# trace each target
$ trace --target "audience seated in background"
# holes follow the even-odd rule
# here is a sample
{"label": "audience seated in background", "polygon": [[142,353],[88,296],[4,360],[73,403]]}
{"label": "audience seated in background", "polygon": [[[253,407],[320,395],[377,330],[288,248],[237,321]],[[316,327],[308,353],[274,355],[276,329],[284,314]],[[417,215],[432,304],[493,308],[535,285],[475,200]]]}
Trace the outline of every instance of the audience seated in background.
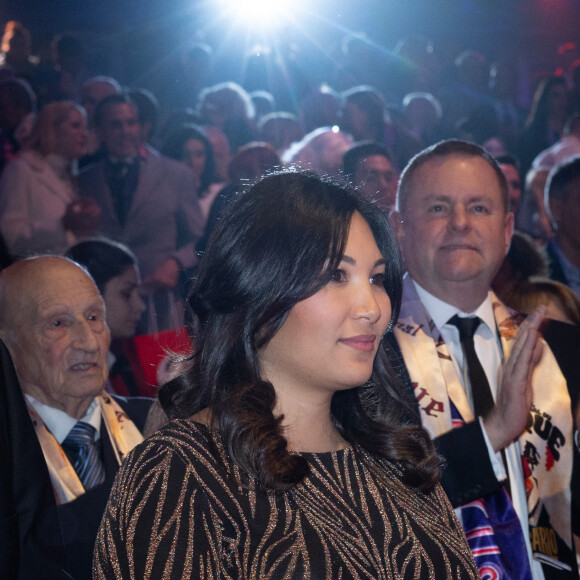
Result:
{"label": "audience seated in background", "polygon": [[99,213],[99,208],[89,200],[81,200],[75,186],[72,163],[83,156],[86,150],[87,134],[84,110],[73,102],[61,101],[45,105],[40,112],[24,149],[6,167],[0,179],[0,230],[12,255],[18,257],[39,253],[61,253],[78,236],[89,235],[94,231]]}
{"label": "audience seated in background", "polygon": [[545,208],[551,218],[555,231],[555,237],[548,242],[547,251],[550,258],[550,277],[569,286],[579,298],[580,296],[580,156],[575,156],[564,161],[550,171],[545,189]]}
{"label": "audience seated in background", "polygon": [[218,181],[212,145],[203,127],[187,123],[168,136],[162,148],[163,155],[184,163],[193,171],[195,178],[195,184],[198,194],[201,212],[207,217],[212,203],[223,184]]}
{"label": "audience seated in background", "polygon": [[29,84],[21,79],[7,79],[0,82],[0,174],[6,163],[15,157],[22,145],[23,134],[20,129],[27,119],[33,116],[36,111],[37,99]]}
{"label": "audience seated in background", "polygon": [[104,303],[92,279],[81,267],[66,258],[53,256],[24,259],[0,273],[0,336],[10,352],[22,388],[26,396],[26,403],[47,464],[56,498],[69,570],[74,578],[90,578],[93,549],[96,533],[115,474],[122,460],[133,447],[143,439],[140,432],[151,402],[146,399],[121,399],[110,396],[104,390],[108,374],[107,356],[111,337],[105,321]]}
{"label": "audience seated in background", "polygon": [[520,160],[522,174],[526,174],[530,168],[535,157],[540,153],[557,142],[563,135],[564,127],[568,113],[568,102],[566,86],[566,79],[562,76],[547,76],[537,87],[528,117],[524,128],[520,133],[517,140],[515,152]]}
{"label": "audience seated in background", "polygon": [[564,128],[563,137],[553,145],[539,154],[532,163],[532,167],[539,167],[550,168],[573,156],[580,155],[580,113],[577,113],[568,119]]}
{"label": "audience seated in background", "polygon": [[235,197],[239,193],[261,177],[280,167],[281,161],[275,150],[270,144],[261,142],[252,142],[242,147],[233,157],[228,168],[229,179],[227,184],[219,193],[212,204],[209,214],[204,235],[199,241],[196,247],[197,252],[205,251],[208,240],[224,209]]}
{"label": "audience seated in background", "polygon": [[227,137],[232,151],[236,151],[240,147],[255,139],[256,129],[254,120],[255,114],[254,107],[248,93],[239,85],[233,82],[224,82],[201,90],[198,101],[198,110],[204,124],[212,125],[223,131]]}
{"label": "audience seated in background", "polygon": [[519,230],[529,235],[542,245],[545,245],[554,235],[554,231],[552,223],[544,203],[544,191],[550,170],[548,168],[538,167],[536,168],[531,168],[526,175],[524,192],[519,210],[517,226]]}
{"label": "audience seated in background", "polygon": [[85,65],[85,47],[76,34],[65,33],[56,35],[52,40],[50,46],[50,58],[45,58],[38,68],[36,74],[36,85],[39,101],[44,104],[57,100],[70,100],[80,103],[82,96],[82,87],[88,75]]}
{"label": "audience seated in background", "polygon": [[309,133],[321,127],[332,127],[341,123],[340,113],[342,100],[339,93],[326,85],[322,85],[316,90],[314,90],[304,97],[300,103],[299,115],[301,124],[305,133]]}
{"label": "audience seated in background", "polygon": [[392,163],[385,147],[378,143],[370,141],[356,143],[345,152],[343,160],[343,173],[357,188],[365,198],[374,202],[387,214],[395,207],[398,178],[398,172]]}
{"label": "audience seated in background", "polygon": [[492,289],[505,304],[516,311],[531,315],[535,309],[543,303],[546,307],[546,317],[552,319],[573,324],[580,324],[580,301],[568,287],[558,282],[549,279],[549,258],[545,249],[541,247],[528,235],[517,231],[513,234],[509,250],[500,269],[493,280]]}
{"label": "audience seated in background", "polygon": [[147,390],[143,371],[138,365],[131,347],[131,342],[126,340],[134,336],[145,306],[140,294],[141,286],[141,278],[136,256],[123,244],[102,238],[81,241],[68,249],[66,257],[85,267],[93,279],[103,298],[106,310],[106,320],[111,336],[111,345],[108,360],[110,370],[109,375],[112,393],[127,396],[144,395]]}
{"label": "audience seated in background", "polygon": [[493,106],[496,113],[498,128],[498,135],[505,144],[509,151],[514,150],[517,137],[524,124],[526,111],[519,105],[521,89],[519,79],[517,59],[504,55],[492,63],[489,70],[489,93],[493,101]]}
{"label": "audience seated in background", "polygon": [[16,77],[22,78],[31,83],[34,81],[36,69],[38,64],[38,58],[32,55],[32,46],[30,32],[20,22],[12,20],[6,23],[1,43],[0,62],[0,68],[7,69]]}
{"label": "audience seated in background", "polygon": [[105,76],[96,76],[85,81],[81,89],[81,98],[80,102],[86,111],[89,134],[87,149],[87,155],[88,159],[84,160],[83,165],[88,164],[94,160],[100,146],[100,140],[96,129],[94,116],[98,104],[104,99],[110,96],[121,92],[121,87],[115,79]]}
{"label": "audience seated in background", "polygon": [[532,314],[538,306],[545,305],[547,318],[580,327],[580,299],[564,284],[548,278],[538,277],[532,277],[516,288],[511,295],[505,294],[503,296],[507,305],[524,314]]}
{"label": "audience seated in background", "polygon": [[431,93],[419,92],[415,92],[406,94],[402,102],[406,124],[409,131],[423,146],[428,146],[440,140],[441,132],[442,107],[438,100]]}
{"label": "audience seated in background", "polygon": [[361,141],[370,140],[381,143],[385,143],[385,125],[391,122],[390,118],[386,109],[384,98],[378,90],[370,86],[358,86],[343,92],[344,105],[343,112],[343,127],[345,131],[349,132],[355,141]]}
{"label": "audience seated in background", "polygon": [[[438,88],[438,93],[443,109],[443,121],[445,129],[449,134],[453,134],[459,124],[466,119],[475,119],[480,118],[480,114],[485,108],[489,109],[490,105],[487,93],[489,78],[489,66],[486,56],[480,52],[469,48],[456,55],[449,67],[447,77],[443,85]],[[492,110],[491,117],[486,115],[487,119],[492,120],[495,126],[495,116]],[[475,114],[476,110],[481,112]],[[480,122],[475,124],[481,126]]]}
{"label": "audience seated in background", "polygon": [[343,156],[353,143],[352,139],[349,134],[334,127],[321,127],[305,135],[302,140],[293,144],[283,153],[281,158],[284,163],[293,164],[307,170],[311,170],[321,175],[338,176],[342,168]]}
{"label": "audience seated in background", "polygon": [[344,101],[342,129],[351,134],[355,141],[372,140],[385,145],[389,152],[391,158],[398,167],[403,167],[411,157],[420,151],[422,147],[420,141],[415,137],[401,124],[392,119],[387,110],[384,98],[378,90],[371,86],[358,86],[343,92]]}
{"label": "audience seated in background", "polygon": [[518,214],[522,200],[522,191],[518,160],[512,155],[507,154],[505,155],[495,156],[497,161],[505,175],[507,180],[509,193],[510,211],[514,214],[516,226],[518,223]]}
{"label": "audience seated in background", "polygon": [[93,199],[102,210],[96,233],[126,244],[137,256],[143,275],[143,283],[148,291],[148,318],[138,332],[145,334],[182,326],[182,309],[179,305],[180,295],[178,284],[180,272],[193,266],[197,259],[193,244],[203,233],[204,217],[199,207],[193,172],[183,164],[159,155],[153,155],[140,146],[140,126],[136,106],[125,93],[109,96],[100,102],[95,115],[95,119],[102,145],[103,154],[98,161],[85,168],[79,175],[80,194]]}
{"label": "audience seated in background", "polygon": [[257,124],[263,117],[276,111],[276,103],[272,94],[264,90],[256,90],[249,93],[250,98],[254,107],[255,113],[255,120]]}
{"label": "audience seated in background", "polygon": [[215,169],[216,175],[219,182],[224,182],[228,181],[228,169],[232,156],[232,151],[227,137],[224,132],[220,129],[211,125],[205,125],[203,128],[212,146]]}
{"label": "audience seated in background", "polygon": [[[108,357],[109,379],[105,389],[113,395],[155,397],[159,386],[176,371],[172,363],[173,358],[167,353],[190,353],[191,343],[184,328],[174,333],[170,331],[150,336],[134,336],[139,319],[145,308],[143,301],[140,296],[141,280],[136,257],[125,245],[105,238],[83,240],[68,250],[66,257],[85,267],[94,280],[105,303],[107,324],[111,334],[111,344]],[[168,420],[155,402],[148,414],[142,432],[147,437]]]}
{"label": "audience seated in background", "polygon": [[286,112],[281,112],[267,114],[259,121],[258,126],[260,139],[272,145],[280,155],[295,142],[299,141],[304,135],[302,128],[296,115]]}
{"label": "audience seated in background", "polygon": [[140,145],[148,150],[150,154],[158,155],[159,153],[151,144],[157,131],[160,111],[160,107],[156,97],[148,90],[144,88],[136,88],[128,90],[127,94],[137,107],[140,127]]}

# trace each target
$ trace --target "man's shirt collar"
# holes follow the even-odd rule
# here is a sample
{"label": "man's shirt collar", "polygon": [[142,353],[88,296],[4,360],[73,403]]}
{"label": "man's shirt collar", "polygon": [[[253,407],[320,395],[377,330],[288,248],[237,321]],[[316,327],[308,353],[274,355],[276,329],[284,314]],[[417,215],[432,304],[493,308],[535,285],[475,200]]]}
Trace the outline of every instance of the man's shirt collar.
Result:
{"label": "man's shirt collar", "polygon": [[[41,402],[29,395],[25,394],[26,399],[42,419],[46,426],[60,445],[64,440],[78,420],[59,409],[52,407]],[[90,424],[96,429],[97,433],[96,439],[98,439],[101,421],[101,409],[96,397],[92,402],[84,416],[80,420]]]}
{"label": "man's shirt collar", "polygon": [[463,312],[458,308],[434,296],[417,283],[413,278],[411,278],[420,299],[427,310],[433,321],[439,330],[448,322],[450,318],[457,314],[461,317],[470,316],[478,316],[495,336],[496,331],[496,324],[491,301],[491,297],[489,291],[483,302],[472,312]]}

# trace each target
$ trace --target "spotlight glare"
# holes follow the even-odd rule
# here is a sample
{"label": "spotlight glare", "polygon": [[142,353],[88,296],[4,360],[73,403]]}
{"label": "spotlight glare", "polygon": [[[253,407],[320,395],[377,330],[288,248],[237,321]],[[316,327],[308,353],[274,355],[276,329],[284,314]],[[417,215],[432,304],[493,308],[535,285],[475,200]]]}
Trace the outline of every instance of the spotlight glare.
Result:
{"label": "spotlight glare", "polygon": [[286,21],[297,8],[298,0],[291,1],[289,0],[247,0],[243,3],[238,0],[220,0],[224,13],[234,24],[241,25],[247,28],[271,28],[280,26]]}

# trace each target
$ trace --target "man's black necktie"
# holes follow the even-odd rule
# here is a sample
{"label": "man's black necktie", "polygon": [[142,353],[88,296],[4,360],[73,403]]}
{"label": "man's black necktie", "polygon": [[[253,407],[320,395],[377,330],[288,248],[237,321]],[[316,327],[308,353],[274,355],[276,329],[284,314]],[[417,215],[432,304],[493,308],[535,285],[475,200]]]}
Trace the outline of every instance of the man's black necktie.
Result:
{"label": "man's black necktie", "polygon": [[131,205],[134,193],[137,187],[139,174],[139,164],[137,160],[131,163],[121,162],[108,164],[108,182],[117,216],[121,225],[125,224]]}
{"label": "man's black necktie", "polygon": [[474,411],[475,415],[483,417],[493,408],[494,404],[493,398],[488,381],[483,368],[476,353],[474,345],[474,335],[481,321],[479,317],[460,317],[456,315],[450,319],[448,323],[457,327],[459,331],[460,340],[464,356],[464,368],[467,364],[467,374],[470,383],[472,395]]}
{"label": "man's black necktie", "polygon": [[[461,317],[455,315],[447,322],[457,327],[459,331],[461,345],[464,356],[464,369],[467,364],[467,373],[470,383],[475,416],[485,417],[494,406],[494,401],[488,381],[483,368],[475,350],[474,343],[474,335],[481,322],[480,317]],[[502,448],[501,454],[507,474],[508,466],[505,452]],[[509,477],[503,482],[506,490],[511,497]]]}

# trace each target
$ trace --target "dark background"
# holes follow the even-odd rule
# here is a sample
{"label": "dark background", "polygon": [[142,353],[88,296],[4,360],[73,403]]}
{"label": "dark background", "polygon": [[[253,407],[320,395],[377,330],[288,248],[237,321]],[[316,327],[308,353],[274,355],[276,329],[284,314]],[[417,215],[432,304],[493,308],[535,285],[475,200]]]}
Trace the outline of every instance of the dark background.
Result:
{"label": "dark background", "polygon": [[[322,76],[340,45],[341,38],[348,32],[362,32],[382,50],[390,51],[402,36],[420,34],[433,40],[435,52],[447,59],[466,48],[479,50],[491,61],[505,57],[513,62],[525,84],[530,85],[535,75],[561,67],[565,73],[573,60],[579,57],[580,0],[318,0],[308,0],[309,14],[296,13],[296,23],[289,23],[267,41],[296,42],[310,58],[313,71],[320,70]],[[220,18],[221,10],[216,0],[0,0],[0,23],[16,18],[31,30],[37,54],[56,33],[75,32],[81,37],[87,49],[87,63],[92,70],[115,76],[125,83],[146,86],[149,78],[155,77],[182,48],[195,39],[203,40],[212,46],[223,77],[236,80],[244,52],[256,39],[239,29],[232,29],[232,23]],[[557,50],[566,43],[573,43],[561,55]],[[525,92],[521,96],[524,101],[528,96]]]}

